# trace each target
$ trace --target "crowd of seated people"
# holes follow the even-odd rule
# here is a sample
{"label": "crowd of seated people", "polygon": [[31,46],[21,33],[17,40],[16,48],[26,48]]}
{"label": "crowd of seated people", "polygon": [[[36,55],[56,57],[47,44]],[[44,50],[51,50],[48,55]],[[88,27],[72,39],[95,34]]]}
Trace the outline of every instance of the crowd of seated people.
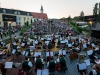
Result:
{"label": "crowd of seated people", "polygon": [[[55,71],[62,72],[66,72],[64,71],[68,70],[66,62],[67,58],[66,60],[66,56],[68,53],[69,57],[73,57],[71,58],[69,59],[72,60],[78,59],[78,55],[82,52],[88,53],[87,54],[90,60],[90,63],[97,64],[96,61],[97,60],[100,58],[99,56],[96,55],[98,55],[100,51],[99,47],[100,47],[98,43],[96,41],[96,43],[87,39],[82,38],[78,37],[77,39],[73,39],[69,37],[64,38],[60,37],[61,38],[50,37],[46,36],[48,37],[41,37],[45,39],[46,40],[36,39],[37,38],[32,39],[24,37],[20,40],[15,35],[15,37],[12,41],[10,45],[11,50],[8,51],[12,53],[10,54],[17,54],[17,53],[21,55],[25,56],[25,60],[22,63],[22,69],[26,72],[31,70],[33,66],[35,66],[36,73],[38,69],[44,69],[44,65],[47,64],[47,69],[48,69],[50,74],[54,74]],[[58,46],[60,47],[56,47],[63,52],[57,55],[57,59],[55,61],[54,59],[54,55],[50,56],[49,55],[49,60],[45,59],[42,55],[43,54],[35,56],[34,57],[34,53],[39,51],[38,50],[37,47],[40,46],[42,46],[41,49],[42,52],[42,48],[49,52],[51,52],[53,47],[55,47],[55,42],[56,44],[55,40],[57,39],[58,41],[57,46]],[[98,65],[96,65],[94,69],[96,70],[96,73],[99,73],[99,68],[98,68],[100,64]],[[34,65],[33,64],[33,63],[28,60],[28,56],[30,59],[31,57],[34,58]],[[84,71],[85,74],[86,69],[82,69],[81,71],[79,70],[78,72],[82,75],[83,71]],[[50,39],[48,41],[48,38],[52,38]],[[1,52],[0,52],[1,55],[3,53]],[[30,53],[33,52],[33,54]],[[19,43],[20,45],[17,44]],[[19,50],[20,47],[20,52]],[[3,44],[2,46],[4,46]],[[64,55],[63,53],[64,51]]]}

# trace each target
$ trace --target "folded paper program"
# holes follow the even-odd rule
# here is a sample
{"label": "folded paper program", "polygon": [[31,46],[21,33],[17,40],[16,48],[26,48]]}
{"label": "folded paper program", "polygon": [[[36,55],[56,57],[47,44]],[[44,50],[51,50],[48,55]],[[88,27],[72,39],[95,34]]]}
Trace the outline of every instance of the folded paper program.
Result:
{"label": "folded paper program", "polygon": [[25,43],[22,43],[21,46],[25,46]]}
{"label": "folded paper program", "polygon": [[85,70],[86,68],[86,63],[77,64],[79,65],[79,70]]}
{"label": "folded paper program", "polygon": [[72,44],[68,44],[68,47],[72,47]]}
{"label": "folded paper program", "polygon": [[26,55],[25,54],[26,51],[23,51],[22,54],[22,55]]}
{"label": "folded paper program", "polygon": [[16,50],[14,48],[12,51],[12,54],[15,54]]}
{"label": "folded paper program", "polygon": [[44,40],[44,38],[41,38],[41,40]]}
{"label": "folded paper program", "polygon": [[49,70],[47,69],[43,69],[42,71],[42,75],[49,75]]}
{"label": "folded paper program", "polygon": [[41,57],[41,52],[35,52],[34,55],[36,57],[40,55]]}
{"label": "folded paper program", "polygon": [[29,52],[27,52],[26,51],[25,56],[28,56]]}
{"label": "folded paper program", "polygon": [[37,70],[37,75],[49,75],[49,70],[48,69],[45,69],[41,70]]}
{"label": "folded paper program", "polygon": [[5,68],[12,68],[13,62],[6,62],[5,64]]}
{"label": "folded paper program", "polygon": [[92,65],[90,63],[90,59],[87,59],[83,62],[85,62],[87,66]]}
{"label": "folded paper program", "polygon": [[87,55],[91,55],[93,52],[94,51],[91,50],[87,51]]}
{"label": "folded paper program", "polygon": [[37,75],[42,75],[42,70],[37,70]]}
{"label": "folded paper program", "polygon": [[66,55],[66,50],[59,50],[59,54],[62,55]]}
{"label": "folded paper program", "polygon": [[65,43],[65,41],[61,41],[60,43]]}
{"label": "folded paper program", "polygon": [[53,52],[46,52],[46,56],[48,57],[49,56],[53,56],[54,55]]}
{"label": "folded paper program", "polygon": [[52,38],[48,38],[46,39],[50,41],[51,39]]}

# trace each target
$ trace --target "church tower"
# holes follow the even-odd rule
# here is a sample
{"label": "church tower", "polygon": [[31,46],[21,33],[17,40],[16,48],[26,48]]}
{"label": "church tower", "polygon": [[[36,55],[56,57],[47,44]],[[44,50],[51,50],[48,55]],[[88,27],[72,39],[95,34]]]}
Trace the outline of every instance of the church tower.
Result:
{"label": "church tower", "polygon": [[43,11],[43,6],[41,4],[41,7],[40,12],[43,13],[44,9]]}

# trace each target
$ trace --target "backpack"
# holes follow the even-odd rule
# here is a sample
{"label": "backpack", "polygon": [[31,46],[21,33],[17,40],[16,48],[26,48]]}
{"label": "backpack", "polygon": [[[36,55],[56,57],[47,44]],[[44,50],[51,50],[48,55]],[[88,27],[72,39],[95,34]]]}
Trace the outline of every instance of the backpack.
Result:
{"label": "backpack", "polygon": [[18,74],[16,75],[24,75],[24,70],[23,69],[19,69],[18,72]]}
{"label": "backpack", "polygon": [[61,64],[59,63],[58,62],[55,66],[55,70],[59,72],[60,70],[61,72]]}

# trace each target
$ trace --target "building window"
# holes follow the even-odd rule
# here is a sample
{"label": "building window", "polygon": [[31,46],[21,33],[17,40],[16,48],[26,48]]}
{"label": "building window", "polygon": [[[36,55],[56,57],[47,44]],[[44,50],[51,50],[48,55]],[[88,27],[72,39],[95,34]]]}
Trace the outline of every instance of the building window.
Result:
{"label": "building window", "polygon": [[3,13],[6,13],[6,10],[3,10]]}
{"label": "building window", "polygon": [[25,16],[24,18],[24,22],[26,20]]}
{"label": "building window", "polygon": [[17,25],[20,25],[22,23],[20,22],[16,22]]}
{"label": "building window", "polygon": [[29,21],[29,18],[28,19]]}
{"label": "building window", "polygon": [[19,22],[16,22],[17,25],[19,25]]}
{"label": "building window", "polygon": [[15,11],[14,14],[17,14],[17,11]]}
{"label": "building window", "polygon": [[29,13],[26,14],[29,16]]}
{"label": "building window", "polygon": [[20,14],[20,12],[17,13]]}
{"label": "building window", "polygon": [[21,19],[21,17],[19,17],[19,22]]}

